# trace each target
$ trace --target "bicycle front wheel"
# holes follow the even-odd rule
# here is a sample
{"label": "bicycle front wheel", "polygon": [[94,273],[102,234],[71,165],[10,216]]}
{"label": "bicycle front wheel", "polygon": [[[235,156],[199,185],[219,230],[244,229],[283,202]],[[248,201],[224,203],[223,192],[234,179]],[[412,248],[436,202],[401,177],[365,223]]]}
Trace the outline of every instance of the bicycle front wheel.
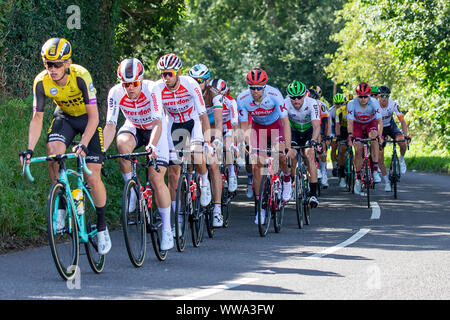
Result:
{"label": "bicycle front wheel", "polygon": [[397,184],[399,179],[400,173],[400,168],[399,161],[397,157],[396,153],[394,153],[392,159],[390,167],[390,180],[394,194],[394,199],[397,199]]}
{"label": "bicycle front wheel", "polygon": [[88,241],[84,243],[85,249],[89,264],[91,268],[94,272],[98,274],[102,272],[104,268],[105,262],[105,255],[98,254],[97,233],[97,215],[95,206],[91,203],[87,197],[86,193],[84,191],[84,201],[85,211],[83,219],[84,219],[85,231]]}
{"label": "bicycle front wheel", "polygon": [[[79,254],[78,231],[77,224],[73,212],[69,215],[68,205],[68,201],[66,197],[65,188],[62,183],[56,182],[51,188],[48,197],[47,217],[48,235],[49,243],[53,259],[58,272],[65,281],[75,278],[78,267]],[[58,220],[58,214],[60,215]]]}
{"label": "bicycle front wheel", "polygon": [[271,191],[270,176],[264,175],[261,182],[259,196],[259,200],[257,208],[257,213],[258,229],[261,237],[263,237],[267,234],[270,224],[271,216],[270,199],[271,195]]}
{"label": "bicycle front wheel", "polygon": [[140,200],[142,196],[139,190],[139,186],[136,180],[131,179],[126,182],[123,193],[122,206],[122,223],[124,238],[128,255],[132,264],[136,267],[141,267],[144,262],[146,254],[146,230],[144,201]]}
{"label": "bicycle front wheel", "polygon": [[146,230],[150,230],[151,238],[154,251],[156,256],[159,261],[163,261],[166,260],[168,251],[160,249],[161,245],[162,233],[162,219],[160,215],[158,210],[157,210],[152,206],[152,210],[147,210],[149,223]]}
{"label": "bicycle front wheel", "polygon": [[303,198],[305,197],[303,194],[302,185],[303,179],[303,175],[300,168],[298,168],[295,177],[295,193],[296,207],[296,211],[297,221],[299,229],[302,229],[304,226],[304,213]]}
{"label": "bicycle front wheel", "polygon": [[364,160],[364,185],[367,197],[367,205],[369,209],[370,207],[370,198],[371,180],[371,172],[370,165],[371,167],[370,161],[366,160]]}
{"label": "bicycle front wheel", "polygon": [[177,248],[178,252],[183,252],[185,248],[187,240],[187,229],[189,222],[189,217],[192,212],[192,200],[189,195],[189,185],[186,174],[182,174],[179,179],[177,188],[176,201],[176,209],[174,214],[175,228],[175,236]]}

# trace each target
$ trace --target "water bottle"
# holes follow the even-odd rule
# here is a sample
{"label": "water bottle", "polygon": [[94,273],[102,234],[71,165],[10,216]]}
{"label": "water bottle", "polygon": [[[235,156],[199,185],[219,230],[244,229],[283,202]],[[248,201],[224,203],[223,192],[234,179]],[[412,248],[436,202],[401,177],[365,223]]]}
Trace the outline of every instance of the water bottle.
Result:
{"label": "water bottle", "polygon": [[196,200],[196,193],[197,187],[196,183],[192,178],[190,181],[190,191],[193,202],[194,201]]}
{"label": "water bottle", "polygon": [[74,189],[72,192],[72,197],[73,197],[76,209],[78,215],[80,215],[84,214],[84,203],[83,194],[82,190],[78,189]]}
{"label": "water bottle", "polygon": [[147,207],[148,209],[152,209],[152,190],[151,190],[149,182],[147,182],[147,183],[144,190],[144,197],[147,203]]}

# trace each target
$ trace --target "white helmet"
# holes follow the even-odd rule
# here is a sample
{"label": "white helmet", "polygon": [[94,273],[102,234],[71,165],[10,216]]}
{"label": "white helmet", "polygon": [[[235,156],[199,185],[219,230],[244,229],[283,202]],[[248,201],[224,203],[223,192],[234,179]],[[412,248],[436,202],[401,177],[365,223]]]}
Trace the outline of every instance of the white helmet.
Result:
{"label": "white helmet", "polygon": [[182,68],[182,64],[181,60],[177,55],[173,53],[168,53],[170,54],[163,55],[159,60],[157,64],[158,69],[161,70],[168,70],[173,69],[177,70]]}
{"label": "white helmet", "polygon": [[210,78],[210,73],[208,68],[203,64],[197,64],[191,68],[188,73],[189,76],[196,79],[200,78],[204,80],[206,80]]}
{"label": "white helmet", "polygon": [[132,82],[137,81],[142,81],[144,76],[144,67],[141,61],[135,58],[127,58],[120,63],[117,71],[117,75],[121,82],[122,83]]}
{"label": "white helmet", "polygon": [[215,79],[210,82],[210,86],[216,89],[221,93],[219,94],[225,95],[229,90],[225,81],[221,79]]}

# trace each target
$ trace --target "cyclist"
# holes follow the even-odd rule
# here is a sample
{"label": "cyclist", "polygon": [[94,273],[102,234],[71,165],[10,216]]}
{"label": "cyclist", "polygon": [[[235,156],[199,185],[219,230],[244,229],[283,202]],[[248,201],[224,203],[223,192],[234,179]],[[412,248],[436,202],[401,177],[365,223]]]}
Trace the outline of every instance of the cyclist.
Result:
{"label": "cyclist", "polygon": [[317,101],[319,107],[321,124],[321,133],[319,139],[319,143],[323,144],[322,145],[322,149],[318,152],[318,157],[320,161],[320,166],[318,170],[318,176],[321,180],[321,184],[325,190],[328,186],[327,170],[326,165],[327,167],[327,145],[330,143],[329,140],[325,139],[326,137],[330,136],[330,131],[328,118],[329,118],[327,107],[325,103],[321,99],[313,85],[309,90],[310,97]]}
{"label": "cyclist", "polygon": [[176,152],[173,150],[184,148],[188,145],[190,150],[196,151],[193,156],[194,160],[194,165],[200,176],[200,185],[201,191],[200,200],[201,206],[207,206],[211,200],[211,194],[206,163],[202,150],[203,142],[210,143],[209,131],[210,127],[201,90],[199,84],[189,76],[180,76],[180,70],[182,67],[182,61],[174,52],[161,56],[157,63],[157,67],[160,71],[161,75],[161,79],[156,82],[153,89],[152,94],[153,103],[158,106],[162,106],[165,108],[168,120],[168,124],[167,128],[169,151],[168,185],[172,201],[171,202],[174,213],[176,209],[176,195],[178,182],[180,174],[180,168]]}
{"label": "cyclist", "polygon": [[[329,125],[331,128],[331,137],[332,139],[330,144],[331,148],[331,152],[332,168],[332,174],[334,177],[338,176],[338,166],[337,151],[338,147],[336,135],[336,110],[337,108],[335,99],[338,94],[333,97],[333,103],[332,107],[328,110],[329,116]],[[342,101],[344,101],[345,96],[342,95]]]}
{"label": "cyclist", "polygon": [[[283,96],[279,90],[267,84],[268,77],[266,72],[260,68],[254,68],[248,72],[246,80],[249,87],[238,95],[237,102],[239,110],[239,119],[242,129],[246,132],[245,137],[246,143],[253,148],[272,148],[283,151],[291,146],[290,127],[286,109],[285,109]],[[282,196],[283,200],[287,202],[291,197],[291,176],[286,163],[286,157],[277,154],[273,157],[279,160],[279,165],[283,172],[283,192]],[[254,191],[256,200],[259,201],[259,189],[262,177],[264,163],[264,159],[259,159],[252,166]],[[251,133],[248,135],[248,123],[249,115],[252,119],[252,124]],[[264,219],[265,213],[263,208],[260,217]],[[256,215],[254,223],[258,224],[258,218]]]}
{"label": "cyclist", "polygon": [[[235,133],[237,129],[238,123],[238,119],[237,104],[235,98],[229,95],[230,91],[225,81],[221,79],[215,79],[211,81],[211,87],[215,88],[223,97],[223,112],[222,116],[223,124],[223,133],[224,145],[227,151],[226,156],[231,152],[235,152],[231,150],[231,146],[236,146],[236,140]],[[225,162],[228,168],[228,177],[229,181],[228,190],[233,193],[237,188],[237,177],[235,172],[234,163],[229,159],[225,156]]]}
{"label": "cyclist", "polygon": [[[169,191],[164,179],[169,160],[169,154],[167,138],[167,122],[162,110],[162,106],[154,105],[151,98],[154,82],[149,80],[144,80],[144,67],[141,61],[135,58],[123,59],[118,68],[117,73],[120,83],[111,88],[108,95],[106,125],[104,131],[105,150],[107,150],[114,138],[118,117],[120,109],[125,118],[125,122],[118,132],[116,142],[119,153],[130,153],[142,146],[146,146],[147,151],[151,151],[161,172],[157,172],[152,166],[149,170],[149,179],[154,191],[155,199],[162,221],[162,231],[161,250],[170,250],[174,245],[170,219],[170,209],[171,201]],[[119,157],[119,164],[125,182],[132,178],[131,162]],[[133,192],[130,201],[130,211],[134,211],[138,196]]]}
{"label": "cyclist", "polygon": [[377,86],[371,86],[371,92],[370,96],[376,99],[380,98],[379,97],[379,87]]}
{"label": "cyclist", "polygon": [[[352,146],[354,139],[361,139],[367,136],[370,138],[379,138],[373,142],[372,140],[371,149],[373,180],[376,183],[381,182],[381,178],[378,172],[379,142],[382,143],[382,137],[378,136],[382,132],[383,126],[381,113],[379,103],[377,99],[370,97],[371,87],[366,83],[362,81],[356,88],[357,99],[350,101],[347,106],[348,122],[348,138],[350,146]],[[356,194],[360,194],[362,185],[361,177],[362,157],[363,148],[361,142],[354,143],[355,151],[355,159],[354,161],[356,177],[354,191]]]}
{"label": "cyclist", "polygon": [[[339,141],[343,140],[347,140],[348,136],[347,125],[347,113],[346,98],[343,94],[337,93],[333,98],[336,108],[336,136]],[[338,167],[339,187],[346,187],[345,172],[345,156],[347,149],[347,145],[340,145],[338,152]]]}
{"label": "cyclist", "polygon": [[[383,121],[383,137],[389,136],[393,139],[398,140],[409,139],[408,134],[408,129],[407,124],[397,102],[389,98],[391,91],[387,84],[379,87],[380,96],[379,100]],[[384,163],[384,148],[380,152],[380,167],[385,183],[385,191],[389,192],[391,189],[390,181],[386,172],[386,167]],[[407,169],[404,158],[407,148],[405,142],[399,142],[400,152],[400,156],[399,161],[401,174],[405,174]],[[394,112],[401,124],[402,132],[397,126],[394,120],[393,116]]]}
{"label": "cyclist", "polygon": [[[223,144],[222,140],[223,114],[223,97],[217,89],[209,85],[210,77],[210,70],[203,64],[197,64],[189,70],[188,75],[197,81],[202,91],[203,96],[211,130],[211,140],[214,138],[212,145],[222,150]],[[215,154],[209,158],[209,167],[212,186],[212,192],[214,204],[213,213],[213,227],[219,227],[223,226],[223,217],[221,211],[222,181],[216,154]]]}
{"label": "cyclist", "polygon": [[[291,131],[292,142],[296,142],[298,146],[304,146],[307,144],[314,146],[318,144],[318,140],[320,137],[320,113],[318,104],[316,100],[307,96],[307,91],[305,86],[302,82],[296,81],[292,81],[288,86],[286,90],[287,96],[284,101],[288,114]],[[313,208],[318,206],[319,202],[317,198],[318,181],[316,164],[315,163],[315,154],[313,148],[309,148],[304,151],[305,158],[310,178],[310,193],[308,201]],[[294,148],[288,152],[288,156],[292,159],[291,163],[293,164],[291,172],[295,174],[297,152]]]}
{"label": "cyclist", "polygon": [[[97,238],[98,244],[98,253],[102,255],[107,254],[111,248],[111,241],[105,220],[106,202],[106,190],[100,175],[104,155],[103,148],[103,134],[102,129],[99,125],[99,112],[96,99],[96,92],[90,73],[83,67],[72,63],[71,57],[72,49],[71,45],[65,38],[51,38],[44,43],[41,50],[41,54],[45,69],[35,77],[33,85],[33,114],[29,127],[27,151],[21,153],[21,161],[32,158],[34,148],[38,142],[42,129],[43,123],[45,99],[49,97],[54,101],[56,107],[47,137],[47,151],[49,155],[56,154],[64,154],[76,135],[80,132],[81,138],[79,144],[72,148],[72,152],[85,157],[88,168],[92,171],[92,175],[86,175],[86,180],[91,189],[98,219],[97,224],[98,234]],[[59,168],[57,163],[49,162],[49,177],[52,184],[58,176]],[[59,208],[57,216],[57,229],[64,229],[66,210]]]}

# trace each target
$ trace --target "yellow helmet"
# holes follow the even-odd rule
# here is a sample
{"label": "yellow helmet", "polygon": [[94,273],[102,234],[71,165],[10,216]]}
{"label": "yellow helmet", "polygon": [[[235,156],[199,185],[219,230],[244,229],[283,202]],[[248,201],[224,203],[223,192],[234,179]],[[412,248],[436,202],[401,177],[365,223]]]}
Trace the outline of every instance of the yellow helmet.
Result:
{"label": "yellow helmet", "polygon": [[41,51],[41,55],[44,61],[49,60],[53,61],[56,60],[66,60],[70,58],[72,50],[70,43],[66,39],[62,38],[52,38],[47,40],[42,47]]}
{"label": "yellow helmet", "polygon": [[353,94],[347,94],[345,98],[345,103],[347,103],[352,100],[354,99],[354,98]]}
{"label": "yellow helmet", "polygon": [[319,96],[320,99],[322,96],[322,90],[319,86],[315,86],[313,85],[309,88],[315,90]]}

